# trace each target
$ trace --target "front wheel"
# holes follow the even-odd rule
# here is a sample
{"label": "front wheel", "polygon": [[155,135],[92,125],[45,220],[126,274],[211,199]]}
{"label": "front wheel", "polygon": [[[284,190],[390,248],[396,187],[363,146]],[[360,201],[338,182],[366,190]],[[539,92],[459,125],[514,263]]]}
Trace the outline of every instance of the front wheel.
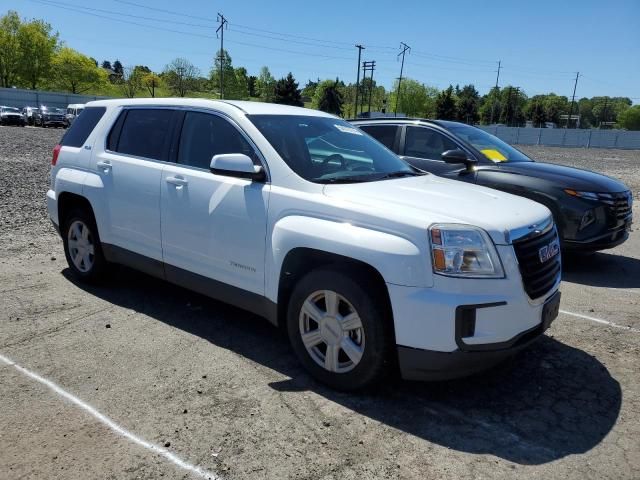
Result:
{"label": "front wheel", "polygon": [[350,391],[374,386],[386,373],[393,346],[392,336],[389,332],[391,320],[386,306],[379,291],[366,291],[364,287],[371,283],[367,279],[349,275],[336,269],[318,269],[307,274],[298,284],[291,295],[287,318],[288,335],[296,355],[307,370],[318,380],[336,389]]}
{"label": "front wheel", "polygon": [[107,269],[107,262],[103,254],[96,223],[92,214],[85,209],[78,209],[71,212],[65,219],[62,231],[65,256],[73,276],[79,280],[89,283],[97,283],[104,279]]}

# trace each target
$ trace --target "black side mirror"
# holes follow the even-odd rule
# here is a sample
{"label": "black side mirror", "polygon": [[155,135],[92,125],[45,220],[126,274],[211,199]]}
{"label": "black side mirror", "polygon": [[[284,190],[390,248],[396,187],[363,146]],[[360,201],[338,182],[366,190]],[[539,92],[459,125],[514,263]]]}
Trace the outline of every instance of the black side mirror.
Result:
{"label": "black side mirror", "polygon": [[460,149],[455,149],[451,150],[448,150],[442,153],[441,157],[444,162],[450,164],[465,164],[467,171],[472,171],[474,166],[477,164],[477,160],[469,157],[466,152]]}

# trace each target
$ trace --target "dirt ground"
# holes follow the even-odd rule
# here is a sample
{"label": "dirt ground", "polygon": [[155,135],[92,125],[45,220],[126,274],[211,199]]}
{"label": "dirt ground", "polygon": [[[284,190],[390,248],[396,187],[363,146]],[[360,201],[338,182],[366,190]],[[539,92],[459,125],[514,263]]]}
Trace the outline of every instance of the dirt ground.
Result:
{"label": "dirt ground", "polygon": [[[562,313],[543,338],[507,363],[469,379],[436,383],[414,383],[391,380],[376,393],[354,395],[333,392],[310,379],[299,366],[282,335],[265,321],[244,312],[130,270],[120,269],[107,287],[88,287],[74,282],[69,276],[60,241],[49,222],[44,204],[52,148],[62,134],[61,130],[0,127],[0,355],[34,374],[0,361],[0,479],[121,479],[202,478],[184,465],[196,466],[224,479],[446,479],[640,479],[640,388],[640,233],[634,232],[628,242],[615,249],[564,264]],[[636,200],[640,191],[640,152],[526,147],[522,149],[537,159],[593,169],[621,179],[634,189]],[[85,407],[92,408],[148,444],[142,444],[110,426]],[[181,465],[152,449],[161,447],[186,463]],[[75,403],[62,393],[67,392],[84,403]],[[42,382],[55,382],[61,392]]]}

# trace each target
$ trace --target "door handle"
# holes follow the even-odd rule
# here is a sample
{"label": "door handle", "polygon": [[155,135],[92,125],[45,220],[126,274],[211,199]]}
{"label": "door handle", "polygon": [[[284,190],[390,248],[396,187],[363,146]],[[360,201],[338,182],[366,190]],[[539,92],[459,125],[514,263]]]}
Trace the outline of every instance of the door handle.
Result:
{"label": "door handle", "polygon": [[177,186],[184,186],[188,184],[188,182],[186,179],[179,177],[166,177],[166,182]]}
{"label": "door handle", "polygon": [[112,167],[112,165],[110,161],[97,161],[97,164],[96,162],[97,167],[104,170],[105,172],[111,169]]}

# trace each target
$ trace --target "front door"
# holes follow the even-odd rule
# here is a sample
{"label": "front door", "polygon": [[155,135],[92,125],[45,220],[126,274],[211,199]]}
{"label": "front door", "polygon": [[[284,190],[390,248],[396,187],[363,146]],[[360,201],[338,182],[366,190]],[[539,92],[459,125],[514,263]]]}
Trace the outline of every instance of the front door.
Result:
{"label": "front door", "polygon": [[[166,165],[162,173],[161,190],[161,221],[163,255],[167,279],[182,284],[192,273],[258,294],[264,295],[264,275],[267,210],[270,185],[241,178],[212,174],[209,168],[212,157],[217,154],[230,153],[244,153],[259,162],[256,152],[236,126],[225,118],[213,113],[190,111],[185,113],[179,141],[175,164]],[[207,294],[205,286],[189,285],[195,289]]]}

